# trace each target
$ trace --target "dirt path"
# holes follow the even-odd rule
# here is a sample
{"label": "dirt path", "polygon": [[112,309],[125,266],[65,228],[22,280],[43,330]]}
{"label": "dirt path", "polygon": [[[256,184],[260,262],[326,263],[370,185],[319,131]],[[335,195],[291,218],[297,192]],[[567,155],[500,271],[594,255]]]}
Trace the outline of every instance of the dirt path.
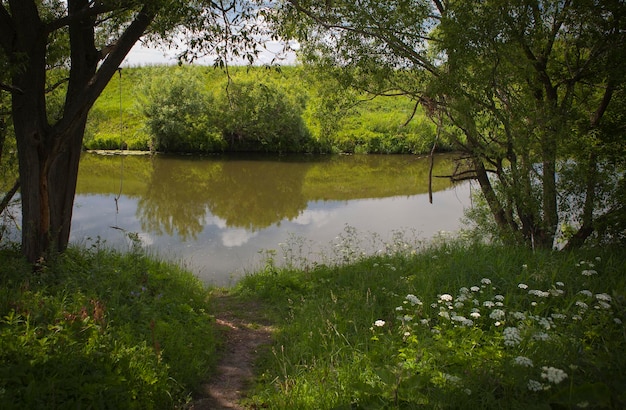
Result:
{"label": "dirt path", "polygon": [[217,323],[223,332],[224,344],[220,352],[221,358],[217,366],[216,371],[211,377],[211,381],[202,386],[201,396],[190,405],[189,410],[205,410],[234,409],[243,410],[239,403],[254,377],[254,364],[261,348],[270,345],[272,330],[269,320],[263,315],[261,308],[257,303],[249,302],[242,302],[226,294],[213,295],[212,301]]}

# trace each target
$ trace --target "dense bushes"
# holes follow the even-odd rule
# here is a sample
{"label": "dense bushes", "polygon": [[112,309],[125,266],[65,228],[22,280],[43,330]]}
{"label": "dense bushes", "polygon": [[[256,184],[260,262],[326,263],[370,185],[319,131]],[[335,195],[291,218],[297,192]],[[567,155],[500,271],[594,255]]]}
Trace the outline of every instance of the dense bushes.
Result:
{"label": "dense bushes", "polygon": [[216,117],[224,136],[227,140],[229,149],[235,151],[248,151],[297,152],[305,150],[309,145],[309,135],[301,116],[303,106],[295,101],[275,84],[258,83],[248,80],[243,82],[231,84],[228,89],[221,97],[221,105],[218,110]]}
{"label": "dense bushes", "polygon": [[[305,67],[285,67],[278,71],[261,68],[232,67],[228,77],[221,71],[205,67],[144,67],[124,70],[123,77],[113,80],[92,109],[84,145],[89,149],[149,149],[171,152],[210,152],[233,151],[391,153],[424,153],[430,150],[435,137],[434,126],[419,108],[414,119],[405,125],[414,108],[414,102],[403,98],[367,100],[357,93],[340,86],[336,81],[307,72]],[[439,144],[444,150],[448,146]]]}
{"label": "dense bushes", "polygon": [[152,148],[158,151],[177,152],[255,151],[283,152],[288,151],[298,152],[309,146],[308,133],[301,116],[303,106],[288,95],[274,82],[258,82],[250,79],[231,81],[226,79],[212,90],[208,89],[196,72],[178,68],[172,70],[152,81],[147,89],[144,110],[147,125],[152,136]]}
{"label": "dense bushes", "polygon": [[144,109],[147,125],[152,136],[152,149],[159,151],[176,152],[194,152],[217,151],[222,150],[225,144],[212,118],[213,97],[204,91],[204,86],[200,78],[193,72],[186,72],[179,70],[172,70],[169,75],[155,78],[147,88]]}

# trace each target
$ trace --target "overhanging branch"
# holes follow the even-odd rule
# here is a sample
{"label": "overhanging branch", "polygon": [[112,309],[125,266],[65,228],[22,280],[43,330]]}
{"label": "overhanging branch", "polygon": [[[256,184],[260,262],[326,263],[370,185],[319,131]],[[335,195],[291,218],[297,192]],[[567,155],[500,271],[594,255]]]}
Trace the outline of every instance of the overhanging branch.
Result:
{"label": "overhanging branch", "polygon": [[6,84],[0,82],[0,90],[6,91],[12,93],[24,94],[23,90],[18,87]]}

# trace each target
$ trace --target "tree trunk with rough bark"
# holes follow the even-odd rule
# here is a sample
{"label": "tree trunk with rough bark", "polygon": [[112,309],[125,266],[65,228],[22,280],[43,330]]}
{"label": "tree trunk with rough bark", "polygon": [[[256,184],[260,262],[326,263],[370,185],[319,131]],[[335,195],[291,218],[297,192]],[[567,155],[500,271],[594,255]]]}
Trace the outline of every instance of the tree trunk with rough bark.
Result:
{"label": "tree trunk with rough bark", "polygon": [[22,205],[22,251],[29,261],[35,262],[48,255],[64,251],[68,246],[79,161],[88,112],[127,54],[152,21],[155,11],[146,6],[140,11],[115,44],[103,55],[95,46],[95,30],[97,14],[84,13],[90,6],[89,0],[68,0],[68,24],[71,65],[62,118],[50,125],[46,108],[46,82],[48,35],[57,28],[46,25],[40,18],[37,8],[33,2],[10,2],[12,14],[0,16],[11,25],[3,35],[11,40],[2,44],[17,69],[13,76],[13,86],[21,91],[12,94],[12,117],[17,141]]}

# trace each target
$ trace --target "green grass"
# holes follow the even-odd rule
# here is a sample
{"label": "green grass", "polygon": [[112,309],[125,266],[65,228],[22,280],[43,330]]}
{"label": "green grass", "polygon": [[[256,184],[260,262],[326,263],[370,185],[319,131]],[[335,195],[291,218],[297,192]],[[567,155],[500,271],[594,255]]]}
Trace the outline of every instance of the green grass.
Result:
{"label": "green grass", "polygon": [[4,249],[0,255],[0,398],[3,409],[44,408],[120,408],[129,409],[172,408],[187,401],[214,363],[217,340],[212,318],[206,309],[208,292],[189,272],[149,259],[136,251],[123,255],[103,249],[96,243],[92,248],[81,250],[71,249],[56,262],[33,271],[15,252]]}
{"label": "green grass", "polygon": [[[294,100],[304,105],[302,118],[307,129],[320,146],[316,149],[328,152],[372,153],[426,153],[430,151],[435,137],[435,127],[419,107],[414,119],[405,125],[414,109],[414,102],[407,98],[399,97],[381,97],[373,100],[359,95],[347,97],[352,108],[338,116],[328,114],[323,102],[340,87],[329,81],[319,81],[302,67],[282,67],[280,71],[261,67],[231,67],[230,72],[234,83],[250,82],[270,84],[285,92]],[[128,68],[124,69],[121,76],[114,76],[90,112],[84,143],[87,149],[127,149],[148,150],[152,139],[143,109],[146,103],[146,91],[151,83],[161,78],[172,78],[177,71],[200,77],[205,85],[201,92],[217,96],[224,93],[226,76],[222,70],[200,66],[156,66]],[[445,151],[452,148],[444,141],[439,141],[439,149]],[[332,131],[326,136],[320,127]],[[300,147],[303,152],[312,147]],[[321,88],[329,87],[330,91]]]}
{"label": "green grass", "polygon": [[[377,257],[360,259],[347,265],[310,266],[305,269],[278,269],[270,262],[266,271],[245,277],[236,289],[240,294],[259,296],[273,307],[279,330],[275,345],[262,362],[257,386],[248,403],[255,408],[294,409],[533,408],[624,408],[626,377],[625,289],[626,257],[620,249],[592,249],[571,253],[535,252],[525,249],[445,241],[416,252],[395,250],[405,248],[400,242]],[[358,240],[353,238],[350,247],[353,251]],[[343,238],[335,246],[350,242]],[[559,381],[558,374],[568,376]]]}
{"label": "green grass", "polygon": [[[427,244],[410,241],[399,232],[386,244],[378,238],[364,238],[349,226],[329,247],[322,264],[306,261],[306,246],[296,238],[281,246],[286,267],[277,267],[278,252],[269,250],[265,268],[242,279],[229,293],[235,306],[249,306],[238,301],[256,300],[269,311],[243,313],[272,318],[276,330],[274,343],[258,361],[256,384],[244,402],[248,408],[294,409],[583,408],[625,408],[626,354],[626,256],[620,248],[586,249],[568,253],[480,244],[440,237]],[[171,408],[183,406],[217,360],[218,334],[211,316],[211,294],[191,274],[149,258],[134,249],[124,256],[107,250],[97,242],[86,249],[71,249],[54,263],[32,270],[13,250],[0,251],[0,400],[5,408]],[[374,244],[380,249],[376,256],[365,257],[361,250]]]}

